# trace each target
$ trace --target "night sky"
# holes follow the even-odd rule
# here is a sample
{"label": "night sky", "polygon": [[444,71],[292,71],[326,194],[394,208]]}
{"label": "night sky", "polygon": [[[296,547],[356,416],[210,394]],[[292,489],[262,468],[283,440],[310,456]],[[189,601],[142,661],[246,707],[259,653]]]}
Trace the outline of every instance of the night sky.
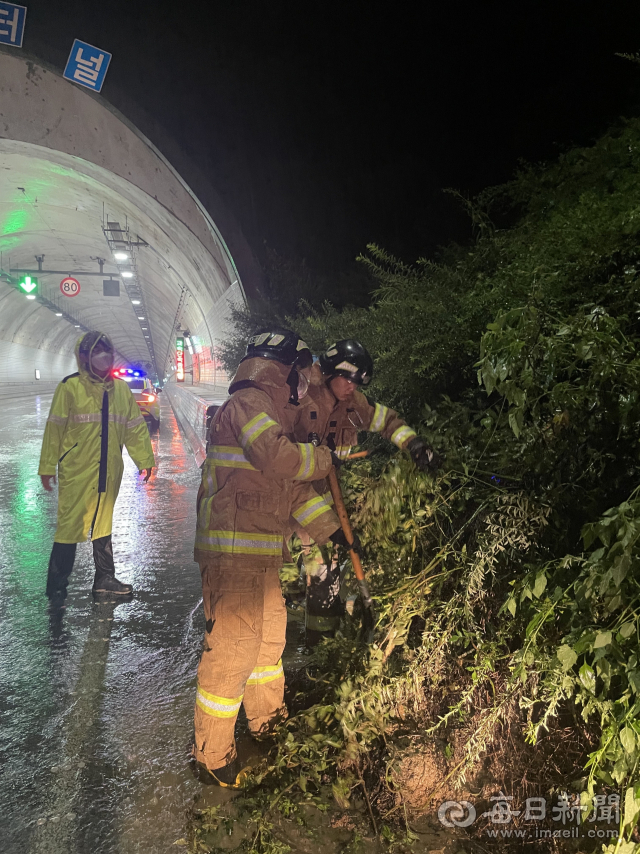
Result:
{"label": "night sky", "polygon": [[640,68],[614,55],[640,50],[640,4],[629,2],[415,2],[310,2],[306,0],[211,0],[207,2],[151,0],[65,0],[23,0],[29,9],[24,48],[62,69],[75,36],[114,53],[102,95],[129,116],[134,102],[154,117],[205,172],[236,217],[259,257],[265,244],[327,272],[347,267],[370,240],[409,260],[432,252],[440,244],[470,237],[466,217],[441,189],[450,186],[469,194],[508,179],[521,158],[535,161],[552,157],[573,144],[587,144],[621,114],[637,114],[640,102]]}

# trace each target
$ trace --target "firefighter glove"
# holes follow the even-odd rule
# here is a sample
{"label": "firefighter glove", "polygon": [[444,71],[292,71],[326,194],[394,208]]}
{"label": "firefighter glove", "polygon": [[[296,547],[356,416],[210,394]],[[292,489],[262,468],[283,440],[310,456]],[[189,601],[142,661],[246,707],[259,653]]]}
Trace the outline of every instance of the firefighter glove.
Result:
{"label": "firefighter glove", "polygon": [[339,470],[342,464],[343,460],[339,457],[337,455],[334,451],[331,451],[331,457],[332,463],[336,470],[337,471]]}
{"label": "firefighter glove", "polygon": [[353,542],[349,543],[342,528],[338,528],[330,537],[330,540],[336,545],[342,546],[348,550],[352,550],[359,555],[361,554],[361,544],[357,533],[353,532]]}
{"label": "firefighter glove", "polygon": [[442,458],[429,446],[421,438],[415,437],[406,446],[416,467],[422,471],[435,471],[440,468],[443,462]]}

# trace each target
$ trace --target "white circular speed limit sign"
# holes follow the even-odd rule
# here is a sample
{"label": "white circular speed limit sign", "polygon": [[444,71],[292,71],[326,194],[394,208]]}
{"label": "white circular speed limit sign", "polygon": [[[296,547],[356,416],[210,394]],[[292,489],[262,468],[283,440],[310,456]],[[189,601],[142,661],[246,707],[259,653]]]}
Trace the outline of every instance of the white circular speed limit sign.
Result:
{"label": "white circular speed limit sign", "polygon": [[81,287],[79,281],[70,276],[63,279],[60,284],[60,289],[63,294],[68,297],[75,297],[80,291]]}

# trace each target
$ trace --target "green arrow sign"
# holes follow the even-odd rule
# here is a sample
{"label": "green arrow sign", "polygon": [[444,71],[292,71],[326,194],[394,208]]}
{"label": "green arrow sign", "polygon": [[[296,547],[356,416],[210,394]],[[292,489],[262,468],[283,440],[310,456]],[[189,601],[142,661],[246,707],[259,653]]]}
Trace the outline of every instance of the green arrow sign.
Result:
{"label": "green arrow sign", "polygon": [[37,278],[33,278],[28,275],[19,281],[19,287],[28,294],[37,289],[38,285],[38,281]]}

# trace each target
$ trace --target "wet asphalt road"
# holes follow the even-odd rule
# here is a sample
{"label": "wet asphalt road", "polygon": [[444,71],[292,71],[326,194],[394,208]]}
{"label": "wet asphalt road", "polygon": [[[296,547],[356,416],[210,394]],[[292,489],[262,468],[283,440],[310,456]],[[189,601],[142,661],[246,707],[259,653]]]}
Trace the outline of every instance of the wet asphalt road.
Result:
{"label": "wet asphalt road", "polygon": [[50,613],[44,593],[48,561],[56,520],[56,495],[45,494],[37,474],[39,451],[51,395],[3,402],[0,423],[0,745],[0,850],[5,854],[81,854],[176,851],[173,842],[184,834],[185,810],[203,788],[192,776],[187,759],[191,737],[195,678],[203,628],[199,572],[192,558],[199,473],[167,401],[163,401],[161,428],[152,438],[158,468],[150,484],[144,485],[128,455],[114,519],[113,541],[117,575],[136,589],[133,601],[115,605],[94,603],[91,593],[93,566],[90,543],[80,544],[64,611]]}

